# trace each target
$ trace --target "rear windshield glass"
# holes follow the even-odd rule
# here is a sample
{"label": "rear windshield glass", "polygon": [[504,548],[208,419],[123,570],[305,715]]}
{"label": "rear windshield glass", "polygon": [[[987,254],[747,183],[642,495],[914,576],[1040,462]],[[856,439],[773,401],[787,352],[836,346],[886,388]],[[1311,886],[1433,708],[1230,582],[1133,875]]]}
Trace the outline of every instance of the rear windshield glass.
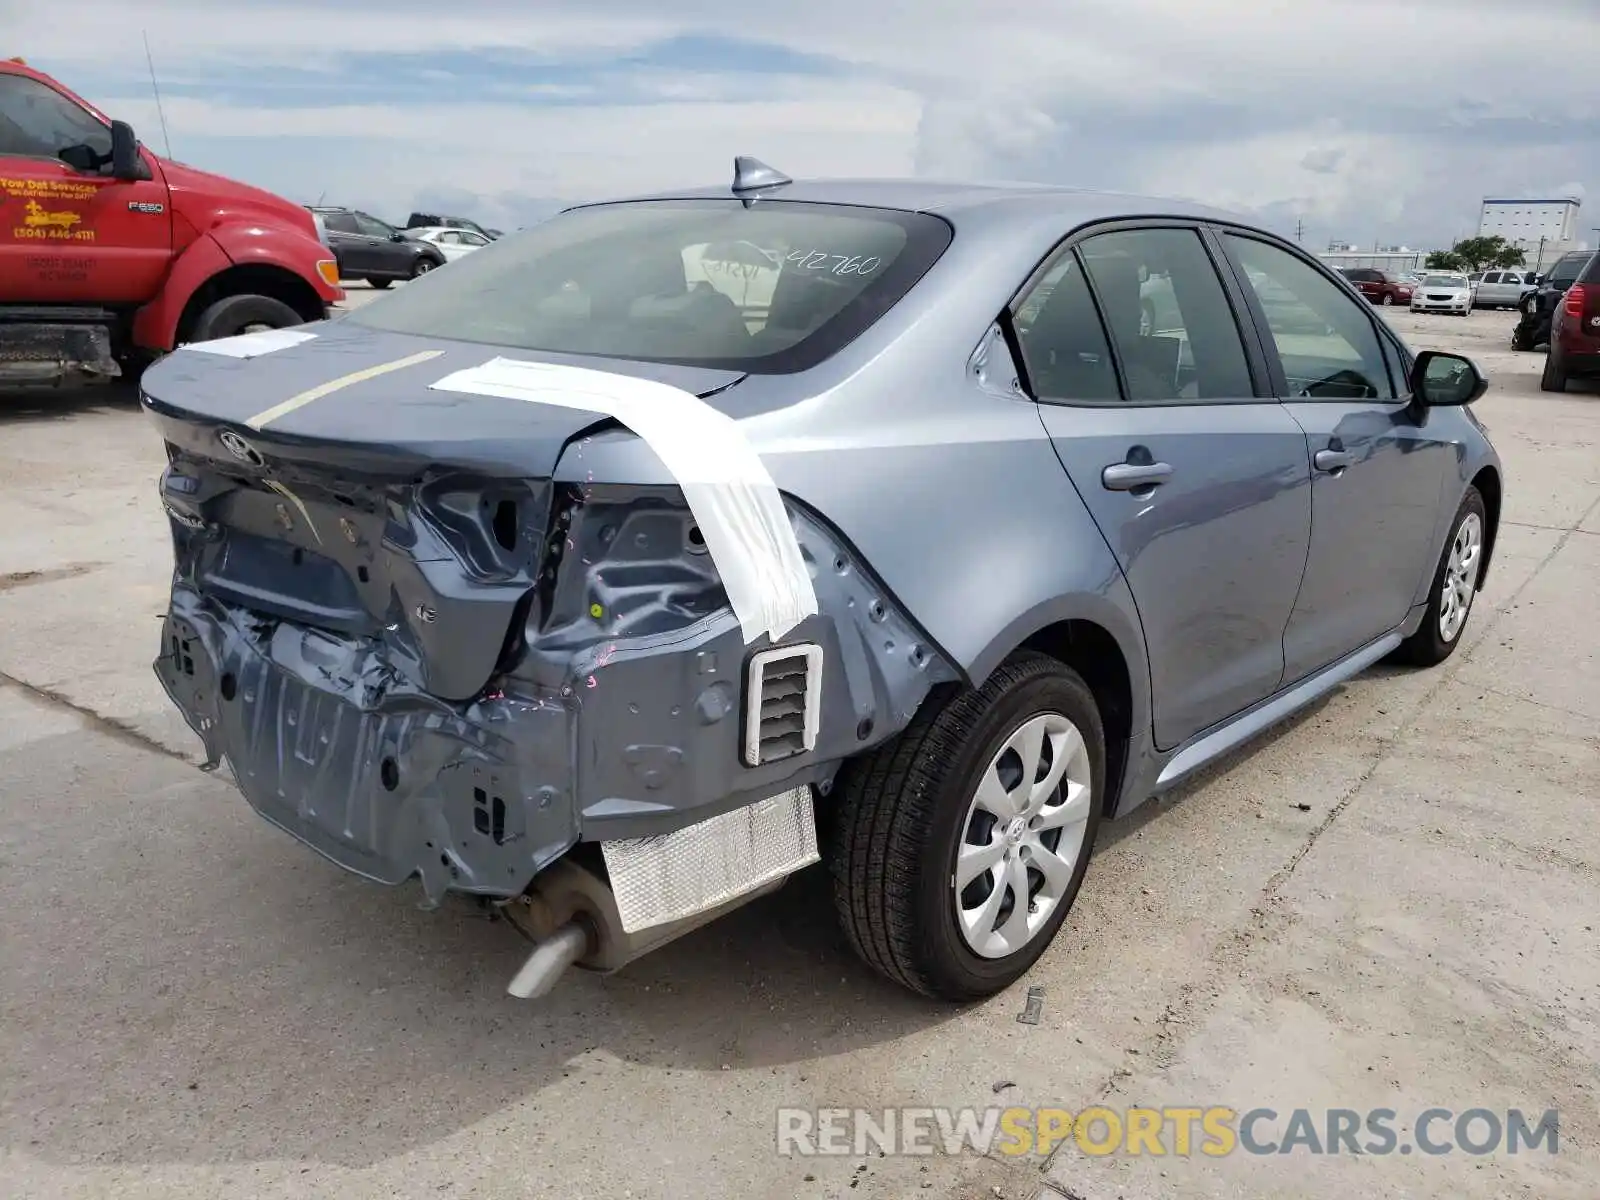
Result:
{"label": "rear windshield glass", "polygon": [[952,237],[949,225],[934,216],[891,210],[762,200],[747,209],[738,199],[633,202],[572,210],[503,240],[355,311],[348,320],[372,328],[529,350],[687,364],[757,373],[779,373],[807,369],[854,339],[897,302],[943,252]]}
{"label": "rear windshield glass", "polygon": [[1554,264],[1550,271],[1549,282],[1553,284],[1569,285],[1577,280],[1585,265],[1590,262],[1592,256],[1584,254],[1565,256]]}

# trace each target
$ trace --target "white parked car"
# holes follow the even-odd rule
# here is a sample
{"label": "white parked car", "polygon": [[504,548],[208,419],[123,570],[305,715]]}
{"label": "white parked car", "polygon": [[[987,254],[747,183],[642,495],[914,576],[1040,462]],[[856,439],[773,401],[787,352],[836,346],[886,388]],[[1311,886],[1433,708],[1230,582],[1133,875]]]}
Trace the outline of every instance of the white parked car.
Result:
{"label": "white parked car", "polygon": [[1414,312],[1433,311],[1467,315],[1472,308],[1475,288],[1466,275],[1457,273],[1430,272],[1424,275],[1421,285],[1413,290],[1410,308]]}
{"label": "white parked car", "polygon": [[447,227],[423,227],[405,230],[406,235],[416,240],[429,242],[437,247],[449,262],[491,243],[490,239],[470,230]]}

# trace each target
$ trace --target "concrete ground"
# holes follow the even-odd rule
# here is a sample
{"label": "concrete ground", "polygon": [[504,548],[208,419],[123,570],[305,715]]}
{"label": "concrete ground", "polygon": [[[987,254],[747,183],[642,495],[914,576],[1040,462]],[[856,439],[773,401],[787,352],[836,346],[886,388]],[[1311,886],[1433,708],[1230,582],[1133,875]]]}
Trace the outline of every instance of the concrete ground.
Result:
{"label": "concrete ground", "polygon": [[[1509,468],[1497,562],[1456,656],[1431,673],[1377,668],[1174,797],[1104,831],[1078,907],[1023,987],[959,1012],[907,997],[859,967],[842,946],[818,872],[608,978],[571,975],[548,1001],[520,1004],[502,992],[524,946],[466,906],[421,914],[413,893],[359,883],[256,819],[224,778],[197,771],[196,741],[172,714],[150,670],[169,571],[166,529],[153,489],[163,454],[134,406],[110,394],[0,401],[0,908],[0,1175],[10,1196],[686,1197],[1285,1197],[1593,1198],[1600,1166],[1600,667],[1593,595],[1600,576],[1600,392],[1552,396],[1537,390],[1540,356],[1505,351],[1513,314],[1392,319],[1416,345],[1467,349],[1495,378],[1479,409]],[[780,1158],[773,1148],[777,1107],[1106,1103],[1398,1111],[1402,1136],[1422,1108],[1561,1110],[1560,1154],[1357,1157],[1091,1158],[1072,1147],[1052,1158]],[[1038,1024],[1018,1023],[1026,984],[1046,989]]]}

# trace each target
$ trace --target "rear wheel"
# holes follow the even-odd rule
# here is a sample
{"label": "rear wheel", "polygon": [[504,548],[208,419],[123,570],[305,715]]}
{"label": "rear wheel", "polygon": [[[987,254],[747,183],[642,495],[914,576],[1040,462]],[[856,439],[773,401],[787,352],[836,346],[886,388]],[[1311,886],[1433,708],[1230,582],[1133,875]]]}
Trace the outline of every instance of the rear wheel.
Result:
{"label": "rear wheel", "polygon": [[386,278],[369,278],[366,282],[373,288],[380,290],[386,289],[390,287],[393,281]]}
{"label": "rear wheel", "polygon": [[425,258],[418,258],[413,265],[411,273],[411,278],[415,279],[425,274],[434,268],[435,264],[431,259]]}
{"label": "rear wheel", "polygon": [[1411,665],[1427,667],[1441,663],[1454,652],[1468,619],[1481,575],[1485,551],[1487,521],[1485,505],[1477,488],[1469,486],[1462,500],[1435,572],[1426,613],[1419,628],[1397,648],[1394,657]]}
{"label": "rear wheel", "polygon": [[206,307],[196,320],[187,340],[191,342],[202,342],[265,329],[274,329],[303,324],[303,317],[287,304],[268,296],[242,294],[223,298]]}
{"label": "rear wheel", "polygon": [[1541,378],[1541,390],[1560,393],[1567,391],[1568,375],[1556,344],[1552,341],[1548,351]]}
{"label": "rear wheel", "polygon": [[1103,727],[1092,693],[1077,674],[1049,657],[1030,653],[1017,656],[998,668],[982,687],[931,700],[896,739],[852,764],[842,787],[829,854],[837,908],[845,933],[857,954],[878,972],[911,990],[950,1001],[972,1000],[1000,992],[1028,971],[1054,937],[1082,886],[1102,807],[1105,756]]}
{"label": "rear wheel", "polygon": [[1392,294],[1385,292],[1381,299],[1381,304],[1384,306],[1392,306],[1395,302]]}

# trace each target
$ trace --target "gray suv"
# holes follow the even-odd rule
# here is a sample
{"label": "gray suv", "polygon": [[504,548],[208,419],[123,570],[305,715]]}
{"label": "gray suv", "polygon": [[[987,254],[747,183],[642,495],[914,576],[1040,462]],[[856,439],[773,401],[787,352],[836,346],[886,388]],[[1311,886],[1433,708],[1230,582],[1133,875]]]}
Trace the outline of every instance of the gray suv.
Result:
{"label": "gray suv", "polygon": [[157,672],[173,701],[261,816],[343,867],[385,885],[417,880],[430,904],[458,891],[495,907],[539,943],[508,990],[539,996],[571,965],[609,971],[825,860],[846,938],[871,966],[909,988],[955,1001],[990,994],[1018,979],[1053,940],[1083,883],[1098,830],[1384,658],[1432,666],[1455,651],[1493,553],[1502,502],[1501,463],[1469,407],[1488,384],[1468,359],[1409,349],[1347,283],[1297,246],[1229,214],[1182,203],[1064,190],[901,181],[801,183],[744,159],[730,186],[576,208],[358,310],[287,336],[180,349],[146,374],[144,399],[171,460],[160,484],[177,558]]}

